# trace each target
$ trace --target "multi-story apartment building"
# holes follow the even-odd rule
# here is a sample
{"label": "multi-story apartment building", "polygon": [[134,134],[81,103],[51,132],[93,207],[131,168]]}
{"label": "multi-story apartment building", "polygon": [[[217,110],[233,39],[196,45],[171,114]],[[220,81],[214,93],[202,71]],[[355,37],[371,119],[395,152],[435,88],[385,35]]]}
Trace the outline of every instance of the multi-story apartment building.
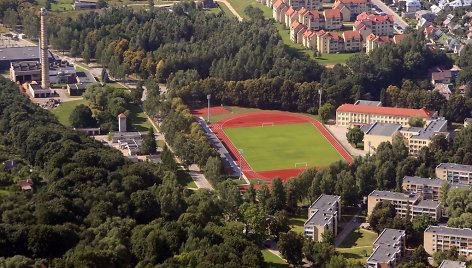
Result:
{"label": "multi-story apartment building", "polygon": [[332,232],[336,237],[338,223],[341,218],[341,197],[333,195],[326,195],[322,194],[309,208],[308,213],[308,219],[304,225],[304,233],[306,237],[309,237],[315,241],[321,241],[323,233],[328,230]]}
{"label": "multi-story apartment building", "polygon": [[369,12],[371,8],[370,0],[336,0],[333,6],[333,9],[336,9],[340,10],[343,16],[343,20],[346,21],[354,21],[358,15],[364,12]]}
{"label": "multi-story apartment building", "polygon": [[450,183],[468,184],[469,186],[472,182],[471,180],[472,178],[472,165],[464,165],[452,163],[441,163],[436,167],[435,171],[437,177],[441,179],[446,180]]}
{"label": "multi-story apartment building", "polygon": [[282,0],[277,0],[273,5],[273,16],[274,20],[278,22],[283,23],[285,22],[285,14],[289,8],[289,6],[285,4]]}
{"label": "multi-story apartment building", "polygon": [[408,118],[419,115],[425,119],[427,124],[437,116],[437,112],[428,110],[424,108],[420,109],[395,108],[391,107],[380,107],[365,105],[343,104],[336,109],[336,124],[337,126],[354,128],[353,127],[372,124],[376,122],[397,124],[401,124],[404,128],[408,126]]}
{"label": "multi-story apartment building", "polygon": [[322,30],[317,33],[317,50],[322,53],[334,53],[338,52],[343,51],[344,47],[344,41],[342,37],[338,34],[334,32],[329,32]]}
{"label": "multi-story apartment building", "polygon": [[297,21],[295,21],[291,24],[290,29],[290,40],[295,43],[300,43],[302,43],[300,39],[300,42],[299,42],[298,37],[299,32],[303,30],[307,31],[306,30],[306,28],[304,25]]}
{"label": "multi-story apartment building", "polygon": [[408,34],[396,35],[392,36],[394,37],[384,36],[378,36],[372,33],[366,39],[366,53],[369,54],[373,49],[377,48],[383,44],[386,43],[392,42],[396,44],[397,44]]}
{"label": "multi-story apartment building", "polygon": [[357,19],[354,25],[354,29],[360,32],[363,38],[367,38],[371,34],[379,36],[393,36],[393,29],[394,21],[392,15],[386,15],[382,16],[370,14],[363,12],[357,16]]}
{"label": "multi-story apartment building", "polygon": [[420,195],[424,199],[438,201],[441,195],[441,189],[443,185],[446,181],[441,179],[435,178],[425,178],[414,176],[404,176],[402,184],[402,189],[407,193],[412,194],[416,194]]}
{"label": "multi-story apartment building", "polygon": [[374,241],[373,246],[374,251],[367,260],[367,268],[384,268],[382,267],[394,268],[401,262],[401,258],[405,256],[406,240],[406,234],[404,230],[391,229],[385,228],[376,240]]}
{"label": "multi-story apartment building", "polygon": [[338,30],[342,28],[343,26],[343,21],[342,14],[339,10],[335,9],[327,9],[323,11],[324,19],[325,17],[325,22],[324,29],[327,30]]}
{"label": "multi-story apartment building", "polygon": [[459,254],[469,256],[472,254],[472,230],[468,228],[454,228],[443,226],[429,226],[424,232],[424,248],[427,253],[432,255],[436,252],[449,250],[453,246],[457,248]]}
{"label": "multi-story apartment building", "polygon": [[343,32],[342,36],[344,40],[344,52],[352,52],[359,51],[361,50],[363,46],[362,37],[359,32],[355,31],[347,31]]}
{"label": "multi-story apartment building", "polygon": [[464,262],[459,261],[443,260],[441,264],[437,267],[440,268],[466,268],[466,263]]}
{"label": "multi-story apartment building", "polygon": [[322,0],[285,0],[284,2],[289,6],[295,7],[293,8],[297,10],[304,8],[308,10],[318,10],[322,8]]}
{"label": "multi-story apartment building", "polygon": [[404,218],[407,214],[408,208],[410,211],[410,216],[414,217],[423,215],[424,214],[429,214],[434,220],[439,220],[441,216],[441,209],[440,202],[429,200],[423,200],[420,195],[415,195],[395,192],[374,190],[373,192],[368,195],[368,215],[369,217],[377,203],[386,200],[392,203],[395,208],[396,213]]}

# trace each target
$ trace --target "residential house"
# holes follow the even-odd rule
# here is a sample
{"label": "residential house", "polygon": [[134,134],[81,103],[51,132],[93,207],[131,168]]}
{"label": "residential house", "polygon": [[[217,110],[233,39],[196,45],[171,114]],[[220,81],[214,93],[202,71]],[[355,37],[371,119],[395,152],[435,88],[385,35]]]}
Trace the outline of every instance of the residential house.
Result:
{"label": "residential house", "polygon": [[414,16],[416,12],[421,10],[421,3],[416,0],[407,0],[406,3],[406,12],[409,13],[413,14],[413,16]]}
{"label": "residential house", "polygon": [[[433,32],[433,31],[438,29],[439,28],[435,28],[433,25],[429,25],[429,26],[425,28],[423,32],[424,32],[425,36],[426,39],[430,39]],[[420,19],[423,20],[423,19],[424,18]]]}
{"label": "residential house", "polygon": [[304,235],[312,239],[316,242],[322,240],[322,234],[326,231],[331,231],[336,237],[337,233],[338,222],[341,220],[341,197],[339,196],[322,194],[309,208],[308,213],[308,220],[304,224]]}
{"label": "residential house", "polygon": [[437,267],[440,268],[466,268],[466,263],[464,262],[459,261],[443,260],[441,264]]}
{"label": "residential house", "polygon": [[416,29],[424,28],[428,27],[432,25],[432,23],[424,18],[421,18],[418,22],[416,26]]}
{"label": "residential house", "polygon": [[437,15],[438,14],[441,12],[442,12],[442,9],[438,6],[436,5],[432,5],[430,8],[433,14]]}
{"label": "residential house", "polygon": [[434,86],[437,83],[450,84],[452,81],[452,74],[451,70],[444,70],[440,68],[435,68],[431,70],[431,82]]}
{"label": "residential house", "polygon": [[20,186],[20,190],[23,192],[24,191],[32,191],[33,189],[34,183],[32,179],[27,179],[25,180],[20,180],[17,182]]}
{"label": "residential house", "polygon": [[424,108],[418,109],[397,108],[391,107],[376,107],[364,105],[344,104],[337,108],[336,113],[336,125],[344,127],[353,127],[372,124],[376,122],[397,124],[401,124],[404,128],[408,126],[408,118],[414,116],[420,115],[428,123],[435,119],[438,114],[436,111],[431,111]]}
{"label": "residential house", "polygon": [[438,93],[447,99],[445,100],[449,100],[449,99],[452,94],[452,92],[450,88],[450,84],[438,83],[436,83],[434,88],[433,91],[435,91],[440,92]]}
{"label": "residential house", "polygon": [[454,19],[454,15],[450,14],[449,13],[446,17],[446,18],[442,23],[443,27],[447,27],[451,24],[453,19]]}
{"label": "residential house", "polygon": [[333,10],[334,9],[340,10],[343,16],[343,20],[346,21],[354,21],[358,15],[364,12],[369,12],[371,8],[371,5],[370,0],[336,0],[333,6]]}
{"label": "residential house", "polygon": [[367,260],[367,268],[381,268],[385,267],[394,268],[400,263],[406,252],[406,234],[404,230],[393,229],[386,228],[382,232],[377,239],[373,242],[373,252]]}
{"label": "residential house", "polygon": [[436,252],[448,250],[454,246],[456,247],[459,254],[461,255],[470,256],[472,253],[472,230],[469,228],[454,228],[443,226],[429,226],[424,232],[424,249],[428,254],[432,255]]}
{"label": "residential house", "polygon": [[379,36],[393,36],[393,29],[394,21],[392,15],[379,16],[379,15],[368,14],[364,12],[357,16],[357,20],[354,25],[354,29],[360,32],[364,39],[366,38],[372,33]]}
{"label": "residential house", "polygon": [[414,195],[402,193],[395,192],[374,190],[368,196],[368,211],[367,215],[370,216],[372,213],[377,203],[386,200],[392,203],[395,209],[397,215],[405,217],[408,211],[409,211],[411,217],[413,218],[424,214],[428,214],[435,220],[439,220],[441,217],[441,209],[440,202],[436,201],[422,199],[420,195]]}
{"label": "residential house", "polygon": [[423,18],[428,21],[433,22],[436,16],[433,12],[426,10],[420,10],[415,13],[416,20],[418,20],[418,21],[422,18]]}
{"label": "residential house", "polygon": [[446,180],[450,183],[456,183],[469,185],[472,184],[472,165],[464,165],[452,163],[440,163],[435,170],[436,176],[441,179]]}

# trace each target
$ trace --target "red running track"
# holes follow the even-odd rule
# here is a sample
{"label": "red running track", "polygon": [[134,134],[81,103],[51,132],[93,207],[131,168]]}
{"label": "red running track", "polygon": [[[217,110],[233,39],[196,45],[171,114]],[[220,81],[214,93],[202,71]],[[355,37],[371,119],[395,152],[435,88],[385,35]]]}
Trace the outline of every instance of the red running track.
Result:
{"label": "red running track", "polygon": [[[210,124],[210,127],[215,134],[229,151],[233,159],[239,159],[239,154],[237,149],[222,130],[226,128],[232,128],[258,126],[269,123],[273,123],[274,125],[308,123],[312,123],[333,146],[341,155],[344,159],[351,163],[353,162],[353,158],[348,153],[320,122],[312,118],[302,115],[284,112],[256,112],[252,113],[249,113],[231,116],[223,119],[214,124]],[[291,177],[295,177],[300,173],[307,169],[293,169],[275,170],[255,172],[243,157],[242,158],[241,168],[247,178],[256,178],[269,181],[274,177],[279,176],[283,181]],[[238,165],[239,165],[239,161],[235,161]]]}
{"label": "red running track", "polygon": [[[210,115],[226,114],[231,112],[221,106],[210,107]],[[207,116],[208,114],[208,108],[203,108],[199,109],[195,109],[191,110],[191,114],[196,117]]]}

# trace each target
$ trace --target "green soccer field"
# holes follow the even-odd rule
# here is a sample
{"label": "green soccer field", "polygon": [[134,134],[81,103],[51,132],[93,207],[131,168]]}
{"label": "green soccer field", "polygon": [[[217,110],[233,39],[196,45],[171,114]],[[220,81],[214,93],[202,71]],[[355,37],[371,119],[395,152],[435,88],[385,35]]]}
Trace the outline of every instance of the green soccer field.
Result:
{"label": "green soccer field", "polygon": [[224,131],[236,148],[243,149],[243,156],[254,171],[262,171],[300,168],[305,167],[305,164],[297,164],[306,162],[308,167],[321,167],[326,166],[335,161],[344,159],[340,155],[318,130],[312,123],[303,123],[301,124],[288,124],[286,125],[262,126],[224,129]]}

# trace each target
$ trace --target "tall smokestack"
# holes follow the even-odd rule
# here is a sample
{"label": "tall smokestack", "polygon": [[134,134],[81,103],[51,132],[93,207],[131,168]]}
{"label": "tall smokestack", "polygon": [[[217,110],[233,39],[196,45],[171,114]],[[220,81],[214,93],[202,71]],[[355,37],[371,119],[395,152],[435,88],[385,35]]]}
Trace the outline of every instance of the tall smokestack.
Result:
{"label": "tall smokestack", "polygon": [[49,89],[50,87],[49,72],[49,55],[48,50],[47,31],[46,20],[47,11],[45,8],[41,8],[41,38],[40,42],[41,56],[41,76],[42,80],[41,85],[43,89]]}

